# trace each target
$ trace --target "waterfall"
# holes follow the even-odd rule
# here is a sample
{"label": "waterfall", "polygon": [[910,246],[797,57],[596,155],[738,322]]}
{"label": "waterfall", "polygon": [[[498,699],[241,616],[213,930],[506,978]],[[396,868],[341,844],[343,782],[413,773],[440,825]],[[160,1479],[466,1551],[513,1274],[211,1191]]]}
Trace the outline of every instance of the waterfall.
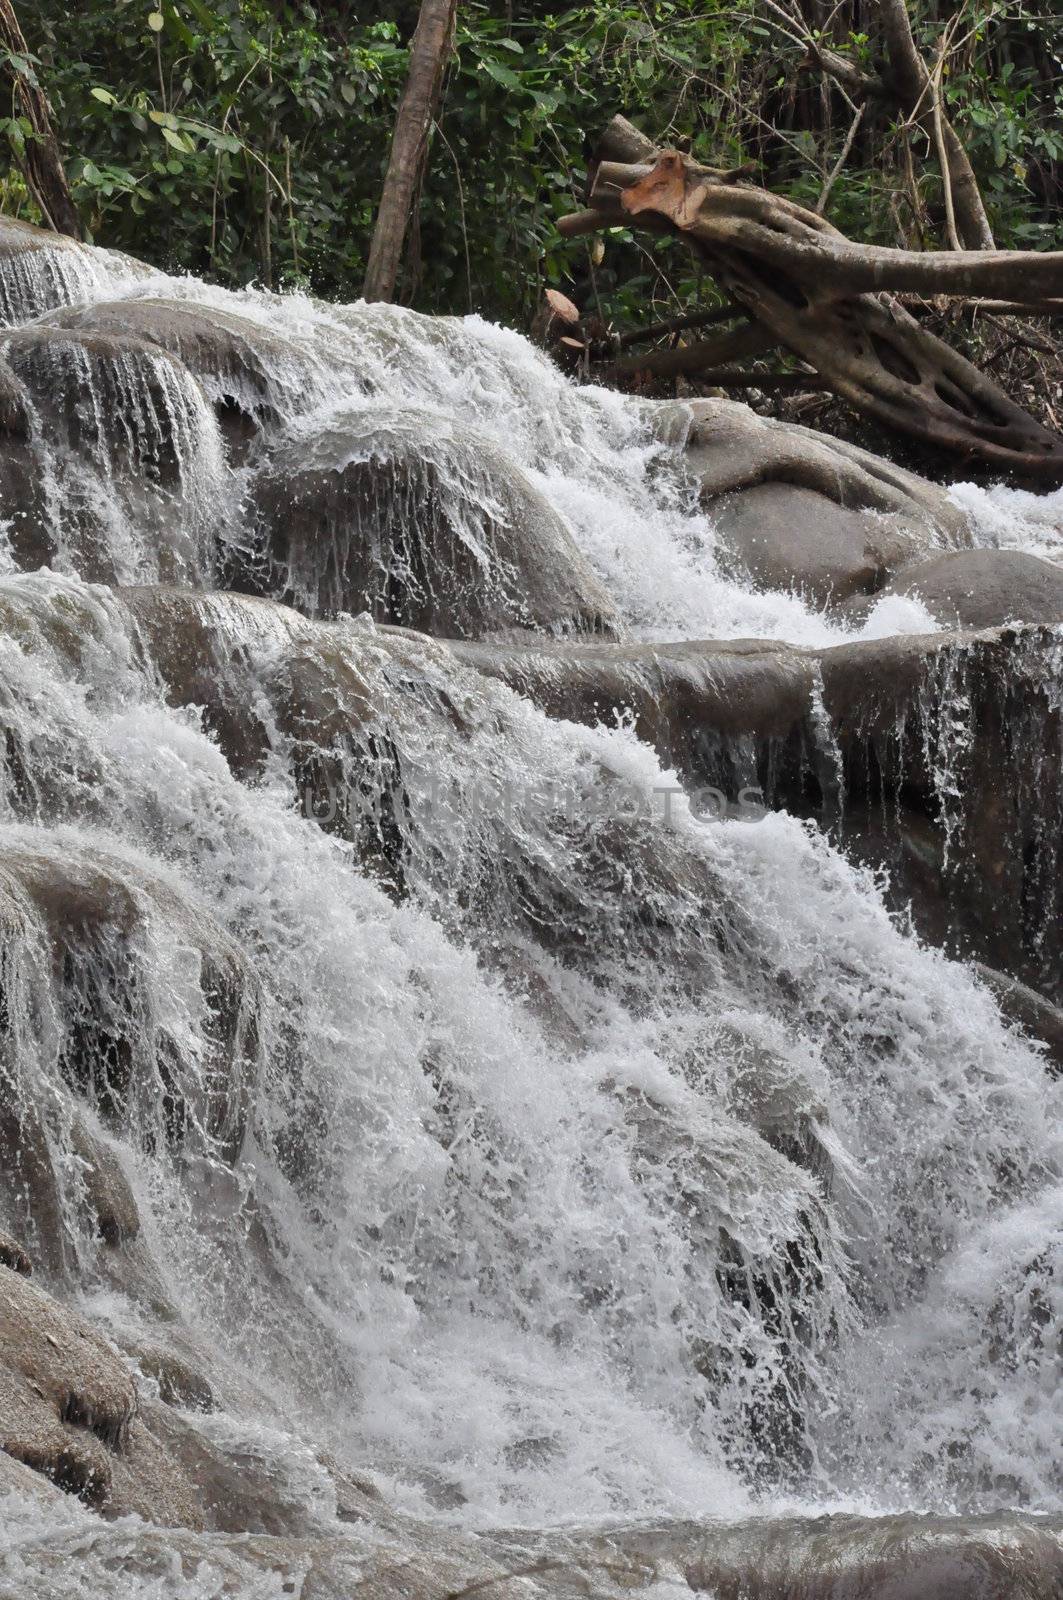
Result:
{"label": "waterfall", "polygon": [[[8,1480],[0,1567],[12,1589],[67,1596],[62,1554],[106,1594],[272,1595],[325,1556],[350,1583],[395,1545],[435,1563],[432,1595],[557,1557],[559,1529],[589,1563],[602,1529],[618,1530],[614,1561],[653,1562],[653,1594],[688,1592],[675,1529],[714,1518],[756,1541],[821,1514],[964,1518],[991,1541],[1057,1539],[1063,1507],[1061,1080],[972,966],[919,937],[887,901],[882,870],[844,851],[854,770],[883,816],[920,783],[949,863],[978,848],[972,806],[1002,636],[969,635],[951,652],[920,601],[890,596],[859,620],[735,575],[678,450],[639,400],[570,384],[520,336],[483,322],[221,289],[118,267],[39,280],[19,257],[0,345],[23,408],[1,440],[6,553],[0,584],[0,1150],[0,1227],[35,1264],[24,1295],[46,1293],[99,1336],[140,1398],[119,1447],[86,1424],[82,1466]],[[1005,668],[1037,704],[1013,749],[1019,810],[1043,835],[1027,866],[1024,913],[1051,966],[1060,792],[1060,643],[1052,629],[1021,637]],[[954,490],[984,544],[1059,551],[1053,502],[967,486]],[[771,782],[738,711],[712,739],[689,708],[740,672],[768,672],[765,704],[780,719]],[[887,650],[918,634],[901,698],[846,713],[834,650]],[[248,1498],[212,1523],[152,1506],[238,1466]],[[691,757],[664,731],[668,693],[684,705]],[[144,1521],[100,1522],[95,1494]],[[720,802],[707,807],[690,775],[697,759]],[[0,1310],[0,1406],[10,1327]]]}

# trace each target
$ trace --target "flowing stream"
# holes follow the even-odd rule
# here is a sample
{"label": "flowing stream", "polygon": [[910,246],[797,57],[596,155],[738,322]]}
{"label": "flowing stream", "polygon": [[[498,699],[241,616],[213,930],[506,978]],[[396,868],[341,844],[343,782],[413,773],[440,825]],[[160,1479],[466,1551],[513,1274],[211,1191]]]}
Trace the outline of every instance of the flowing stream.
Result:
{"label": "flowing stream", "polygon": [[[4,507],[0,683],[7,752],[0,787],[0,976],[4,1098],[50,1176],[19,1226],[41,1280],[130,1352],[175,1328],[208,1367],[217,1403],[194,1424],[208,1442],[256,1462],[324,1537],[345,1536],[323,1455],[372,1478],[391,1508],[461,1534],[827,1513],[1063,1514],[1063,1086],[971,970],[923,944],[887,913],[875,874],[851,864],[815,826],[783,812],[705,820],[623,717],[592,727],[553,719],[434,640],[345,614],[317,622],[332,555],[291,563],[286,608],[218,593],[248,561],[259,458],[234,452],[218,418],[237,378],[188,380],[162,356],[134,350],[105,383],[92,357],[22,343],[37,311],[31,282],[11,291],[0,349],[19,371],[52,363],[28,432],[50,545],[43,565],[24,556],[19,506]],[[479,320],[432,321],[393,307],[333,306],[129,272],[118,262],[94,282],[67,281],[40,325],[145,299],[251,320],[268,354],[240,402],[269,426],[273,460],[373,462],[400,437],[470,522],[462,535],[488,581],[494,557],[481,528],[508,511],[483,462],[499,450],[571,536],[629,640],[757,638],[824,647],[854,634],[793,594],[755,592],[717,566],[711,529],[634,399],[572,386],[520,337]],[[102,1524],[72,1498],[44,1509],[12,1497],[0,1538],[4,1593],[80,1594],[47,1551],[71,1553],[101,1594],[280,1594],[222,1544],[125,1576]],[[986,542],[1061,555],[1063,504],[964,484],[955,490]],[[116,1160],[136,1202],[140,1230],[127,1259],[86,1227],[85,1129]],[[918,601],[891,600],[873,611],[862,636],[934,630]],[[291,709],[309,689],[343,739]]]}

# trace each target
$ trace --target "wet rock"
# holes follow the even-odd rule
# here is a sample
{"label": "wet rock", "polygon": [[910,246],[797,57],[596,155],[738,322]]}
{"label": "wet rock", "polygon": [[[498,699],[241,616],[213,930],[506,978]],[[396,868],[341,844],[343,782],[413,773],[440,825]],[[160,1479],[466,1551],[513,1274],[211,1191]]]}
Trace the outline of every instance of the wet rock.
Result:
{"label": "wet rock", "polygon": [[969,1517],[889,1516],[754,1517],[742,1522],[681,1523],[612,1530],[607,1535],[570,1533],[516,1536],[507,1541],[512,1552],[567,1563],[569,1572],[593,1572],[596,1564],[611,1560],[618,1575],[628,1563],[642,1574],[631,1573],[631,1587],[650,1586],[667,1576],[677,1592],[711,1593],[725,1600],[1046,1600],[1063,1592],[1063,1529],[1058,1518],[1002,1514]]}
{"label": "wet rock", "polygon": [[[132,1585],[148,1594],[175,1571],[209,1582],[217,1595],[295,1595],[301,1600],[453,1600],[484,1594],[492,1600],[529,1600],[549,1593],[570,1600],[588,1590],[581,1574],[576,1590],[551,1566],[518,1573],[486,1554],[481,1542],[440,1528],[407,1524],[382,1538],[377,1529],[305,1536],[233,1533],[201,1535],[186,1529],[161,1530],[144,1524],[111,1529],[102,1525],[86,1540],[84,1527],[69,1533],[60,1526],[52,1537],[28,1539],[18,1547],[21,1573],[34,1594],[62,1593],[72,1559],[88,1592],[105,1595]],[[595,1590],[611,1600],[630,1593],[635,1581],[623,1587]]]}
{"label": "wet rock", "polygon": [[[1063,568],[1023,551],[988,549],[947,552],[907,567],[886,584],[880,593],[917,597],[936,620],[947,627],[985,628],[1011,623],[1063,623]],[[870,610],[868,602],[860,599],[840,608],[840,617],[858,624]]]}
{"label": "wet rock", "polygon": [[742,403],[726,400],[702,400],[647,408],[650,424],[662,439],[678,448],[683,469],[698,480],[701,503],[718,529],[720,557],[733,571],[766,588],[795,589],[821,604],[836,604],[852,596],[877,593],[892,573],[939,547],[968,543],[965,519],[940,487],[858,448],[796,425],[759,417]]}
{"label": "wet rock", "polygon": [[795,485],[767,483],[721,498],[706,505],[718,534],[717,550],[724,568],[764,589],[797,591],[818,605],[830,605],[855,595],[876,595],[888,577],[932,549],[931,532],[898,515],[842,507],[818,492]]}
{"label": "wet rock", "polygon": [[198,1530],[207,1525],[200,1485],[170,1450],[168,1441],[157,1425],[162,1408],[155,1408],[151,1402],[142,1402],[130,1425],[127,1447],[112,1459],[110,1489],[103,1511],[110,1518],[136,1516],[162,1527]]}
{"label": "wet rock", "polygon": [[[52,1140],[42,1112],[35,1099],[25,1094],[17,1074],[6,1064],[0,1068],[0,1167],[7,1213],[18,1219],[18,1229],[26,1242],[28,1259],[53,1272],[60,1272],[66,1264],[67,1246],[62,1184],[57,1170]],[[16,1268],[18,1258],[5,1264]]]}
{"label": "wet rock", "polygon": [[122,1360],[84,1321],[9,1269],[0,1267],[0,1448],[52,1480],[58,1487],[98,1506],[106,1502],[111,1488],[112,1458],[126,1447],[136,1407],[136,1390]]}
{"label": "wet rock", "polygon": [[8,1268],[24,1276],[30,1276],[32,1272],[32,1262],[30,1257],[20,1244],[9,1234],[0,1229],[0,1265]]}
{"label": "wet rock", "polygon": [[275,451],[254,490],[262,543],[262,571],[250,567],[239,576],[239,586],[280,597],[317,617],[368,610],[376,620],[444,636],[476,637],[516,628],[614,635],[620,627],[614,607],[577,549],[563,521],[523,472],[490,440],[440,414],[387,410],[372,405],[337,414],[328,430],[293,438]]}
{"label": "wet rock", "polygon": [[49,1294],[0,1265],[0,1450],[61,1490],[112,1518],[134,1513],[156,1523],[195,1529],[205,1525],[198,1488],[152,1427],[153,1409],[141,1410],[133,1376],[119,1353],[82,1317]]}
{"label": "wet rock", "polygon": [[626,711],[695,798],[710,790],[741,815],[744,795],[840,826],[842,846],[864,843],[867,859],[902,868],[897,899],[915,897],[918,922],[956,955],[981,958],[1057,1002],[1063,953],[1063,889],[1058,868],[1063,841],[1063,717],[1052,691],[1058,642],[1050,630],[895,636],[816,650],[752,641],[618,646],[579,641],[496,645],[464,641],[451,647],[461,659],[527,695],[553,716],[594,723]]}
{"label": "wet rock", "polygon": [[51,547],[43,531],[45,518],[39,458],[31,440],[31,403],[25,387],[5,361],[0,360],[0,504],[3,508],[7,545],[17,564],[26,567],[36,566]]}
{"label": "wet rock", "polygon": [[26,491],[10,536],[15,565],[26,571],[47,564],[93,582],[128,582],[144,579],[201,579],[212,569],[214,524],[224,508],[223,466],[215,422],[195,378],[179,361],[158,346],[128,334],[83,331],[39,324],[6,332],[0,339],[0,353],[24,397],[28,428],[12,464],[3,468],[10,492]]}
{"label": "wet rock", "polygon": [[781,644],[759,641],[688,642],[618,645],[586,641],[530,641],[497,645],[470,641],[450,646],[461,660],[504,682],[554,716],[587,723],[610,722],[621,711],[632,716],[637,734],[657,749],[665,766],[676,766],[692,786],[715,786],[732,803],[744,788],[761,786],[773,794],[787,775],[795,778],[809,759],[808,719],[815,676],[815,655]]}
{"label": "wet rock", "polygon": [[306,356],[291,341],[234,312],[189,301],[129,297],[113,304],[103,302],[50,314],[46,325],[123,338],[132,336],[153,345],[177,359],[195,375],[214,408],[227,443],[231,461],[243,461],[262,429],[274,427],[304,400],[312,368]]}
{"label": "wet rock", "polygon": [[29,430],[28,397],[24,387],[6,363],[0,363],[0,433],[4,440],[5,448],[9,448],[13,439],[26,439]]}
{"label": "wet rock", "polygon": [[[0,1449],[0,1496],[18,1496],[18,1503],[56,1510],[62,1516],[68,1504],[67,1499],[62,1490],[34,1469]],[[12,1502],[7,1499],[6,1503],[9,1508]],[[10,1518],[6,1526],[10,1528]]]}
{"label": "wet rock", "polygon": [[145,585],[124,591],[123,604],[174,705],[203,707],[206,724],[217,738],[234,772],[243,779],[257,775],[268,748],[269,734],[256,709],[248,675],[252,662],[273,655],[287,661],[314,632],[313,625],[290,608],[254,596],[193,592]]}
{"label": "wet rock", "polygon": [[131,1347],[141,1371],[158,1385],[159,1397],[165,1405],[192,1412],[208,1412],[213,1410],[215,1405],[213,1390],[207,1378],[192,1365],[190,1361],[172,1349],[155,1344],[139,1344]]}
{"label": "wet rock", "polygon": [[[48,1095],[40,1087],[53,1072],[88,1101],[104,1126],[151,1148],[170,1146],[232,1160],[242,1144],[250,1084],[257,1069],[257,982],[240,950],[200,907],[186,902],[170,883],[134,863],[87,848],[79,852],[67,843],[61,853],[11,843],[0,854],[0,935],[12,992],[47,994],[59,1029],[45,1040],[38,1037],[34,1012],[12,1006],[7,1019],[18,1065],[6,1089],[0,1133],[21,1158],[19,1192],[46,1239],[63,1235],[62,1177],[56,1163],[66,1140],[81,1178],[75,1187],[108,1244],[128,1243],[138,1232],[135,1202],[113,1153],[82,1123],[56,1129]],[[159,1025],[156,983],[166,983],[168,1003],[187,1006],[199,1038],[189,1051],[180,1033]]]}
{"label": "wet rock", "polygon": [[72,1132],[72,1151],[81,1165],[85,1197],[92,1224],[106,1244],[115,1247],[132,1242],[140,1233],[140,1218],[136,1201],[116,1153],[87,1127],[84,1117],[75,1117]]}
{"label": "wet rock", "polygon": [[1045,1045],[1048,1058],[1056,1073],[1063,1073],[1063,1010],[1026,985],[980,962],[974,962],[973,966],[981,979],[995,996],[1005,1016],[1017,1023],[1034,1038]]}
{"label": "wet rock", "polygon": [[259,1428],[243,1434],[237,1424],[222,1418],[193,1421],[168,1408],[146,1406],[153,1434],[166,1455],[195,1485],[203,1526],[224,1533],[244,1533],[300,1537],[319,1530],[335,1516],[335,1491],[328,1471],[305,1446],[299,1447],[286,1435]]}
{"label": "wet rock", "polygon": [[10,324],[26,321],[56,306],[67,305],[85,297],[99,281],[99,275],[105,268],[105,253],[99,252],[100,259],[94,259],[96,253],[65,236],[10,217],[0,217],[0,322]]}

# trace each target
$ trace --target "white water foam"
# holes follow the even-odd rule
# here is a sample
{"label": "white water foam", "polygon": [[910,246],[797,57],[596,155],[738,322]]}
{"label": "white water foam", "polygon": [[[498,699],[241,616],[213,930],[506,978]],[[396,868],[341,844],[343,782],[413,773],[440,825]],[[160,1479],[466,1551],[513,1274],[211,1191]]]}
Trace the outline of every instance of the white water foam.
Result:
{"label": "white water foam", "polygon": [[[271,744],[255,773],[235,773],[198,711],[172,709],[119,596],[46,572],[4,580],[0,691],[17,766],[3,794],[0,855],[26,930],[9,1015],[22,1095],[40,1097],[58,1157],[67,1154],[75,1092],[62,1046],[81,1013],[43,956],[51,929],[25,882],[29,857],[55,876],[98,872],[139,907],[133,935],[102,919],[96,944],[76,945],[88,970],[134,972],[138,999],[126,1022],[133,1060],[155,1075],[163,1036],[175,1050],[188,1103],[211,1099],[224,1040],[200,993],[205,965],[229,959],[258,998],[243,1143],[233,1166],[210,1129],[176,1142],[164,1094],[112,1126],[163,1289],[191,1331],[251,1375],[269,1402],[209,1425],[286,1467],[292,1491],[315,1503],[321,1486],[306,1440],[378,1471],[397,1504],[468,1528],[743,1511],[759,1496],[792,1504],[1061,1508],[1057,1215],[1060,1089],[970,973],[903,934],[886,914],[877,883],[793,817],[705,823],[677,798],[669,820],[621,818],[616,795],[679,786],[630,732],[552,722],[510,692],[457,665],[445,649],[342,622],[305,649],[323,671],[336,659],[367,688],[377,749],[444,780],[448,804],[403,822],[405,897],[389,896],[345,843],[300,814],[273,695],[285,642],[247,648],[241,723],[260,717]],[[233,309],[301,346],[321,381],[306,381],[303,428],[355,399],[446,410],[502,445],[564,517],[636,632],[678,637],[750,635],[820,644],[847,636],[793,596],[757,594],[721,577],[689,497],[654,474],[659,456],[632,401],[571,386],[521,338],[478,321],[433,322],[394,308],[339,308],[158,278],[131,290]],[[116,1283],[67,1210],[84,1304],[117,1334],[143,1327],[143,1285]],[[909,601],[875,608],[869,636],[925,620]],[[474,806],[473,795],[506,791],[510,808]],[[560,818],[548,790],[572,801]]]}

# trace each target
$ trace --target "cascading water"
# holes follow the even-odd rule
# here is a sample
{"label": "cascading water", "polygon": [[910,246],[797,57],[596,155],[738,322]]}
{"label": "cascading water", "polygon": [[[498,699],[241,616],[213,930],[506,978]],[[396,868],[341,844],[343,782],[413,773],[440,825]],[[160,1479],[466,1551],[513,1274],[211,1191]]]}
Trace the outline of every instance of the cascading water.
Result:
{"label": "cascading water", "polygon": [[[43,490],[31,514],[51,553],[34,572],[11,532],[0,598],[0,697],[7,736],[0,807],[1,1143],[9,1180],[0,1221],[23,1241],[45,1284],[113,1340],[153,1394],[149,1349],[169,1339],[204,1372],[212,1410],[178,1409],[199,1451],[248,1463],[316,1537],[354,1541],[328,1469],[371,1472],[393,1508],[434,1523],[442,1572],[457,1533],[807,1512],[1063,1513],[1060,1082],[971,971],[922,944],[889,917],[874,873],[850,864],[814,826],[783,813],[705,817],[613,704],[593,727],[553,718],[440,643],[352,611],[426,627],[437,613],[507,634],[544,598],[505,543],[530,516],[547,553],[572,551],[572,586],[548,593],[563,629],[627,640],[755,637],[828,648],[857,632],[796,595],[757,591],[717,566],[712,528],[638,402],[570,385],[520,338],[477,320],[433,321],[390,307],[333,307],[139,274],[117,287],[62,280],[70,303],[4,336],[29,401],[19,446]],[[8,1582],[71,1595],[56,1558],[72,1551],[102,1593],[271,1594],[263,1550],[206,1533],[104,1524],[69,1500],[36,1506],[13,1492],[0,1548]],[[322,513],[311,483],[297,540],[261,491],[278,472],[334,475],[395,458],[417,458],[358,513],[388,538],[354,562],[351,511]],[[57,368],[48,354],[105,301],[111,328],[147,300],[174,307],[177,332],[109,365],[110,390],[83,344]],[[193,314],[256,333],[254,385],[191,350]],[[965,749],[959,709],[922,753],[948,810]],[[935,627],[918,601],[892,599],[860,628],[865,638]],[[810,725],[840,802],[843,758],[816,675]],[[445,583],[416,546],[422,516],[443,518],[458,550]],[[981,524],[1000,544],[1026,537],[1006,496],[980,496]],[[1017,507],[1039,549],[1052,543],[1045,501]],[[59,438],[44,401],[82,430]],[[244,596],[207,595],[237,573]],[[55,401],[57,370],[76,400]]]}

